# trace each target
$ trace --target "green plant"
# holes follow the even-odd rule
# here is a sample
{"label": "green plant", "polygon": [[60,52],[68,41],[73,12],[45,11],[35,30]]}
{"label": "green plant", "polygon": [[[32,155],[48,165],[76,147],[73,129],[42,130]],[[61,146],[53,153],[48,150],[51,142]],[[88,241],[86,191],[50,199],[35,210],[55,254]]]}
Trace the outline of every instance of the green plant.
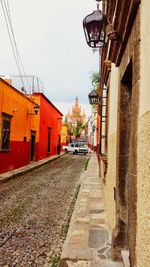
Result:
{"label": "green plant", "polygon": [[60,256],[54,256],[56,257],[52,260],[52,264],[51,267],[57,267],[60,260]]}

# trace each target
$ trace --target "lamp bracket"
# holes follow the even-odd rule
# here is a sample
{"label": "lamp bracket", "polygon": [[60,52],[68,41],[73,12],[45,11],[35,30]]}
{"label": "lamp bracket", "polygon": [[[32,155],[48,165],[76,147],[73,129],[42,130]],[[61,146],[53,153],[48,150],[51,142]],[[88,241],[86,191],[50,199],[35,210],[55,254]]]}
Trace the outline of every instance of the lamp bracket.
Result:
{"label": "lamp bracket", "polygon": [[120,39],[120,36],[118,32],[114,30],[113,26],[110,22],[106,27],[106,34],[109,39],[115,41]]}
{"label": "lamp bracket", "polygon": [[97,10],[99,10],[99,6],[101,1],[104,1],[102,0],[95,0],[97,3]]}

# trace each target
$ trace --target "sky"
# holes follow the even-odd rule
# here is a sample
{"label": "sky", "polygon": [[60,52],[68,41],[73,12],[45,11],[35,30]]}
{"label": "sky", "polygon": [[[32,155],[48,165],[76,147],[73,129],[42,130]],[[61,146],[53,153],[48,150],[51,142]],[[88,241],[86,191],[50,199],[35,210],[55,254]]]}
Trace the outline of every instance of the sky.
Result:
{"label": "sky", "polygon": [[[99,64],[99,59],[98,52],[93,53],[91,48],[86,43],[83,30],[82,23],[85,16],[93,12],[96,7],[96,2],[93,0],[76,0],[72,1],[68,0],[59,1],[45,0],[9,0],[9,4],[10,8],[13,27],[17,44],[24,67],[26,75],[33,75],[37,76],[41,79],[44,86],[44,93],[57,108],[65,115],[74,102],[76,96],[77,96],[82,107],[84,107],[87,114],[90,115],[90,106],[88,103],[88,94],[92,89],[90,77],[92,72],[98,72]],[[0,6],[0,30],[1,34],[0,51],[0,75],[18,75],[17,69],[8,35],[1,4]]]}

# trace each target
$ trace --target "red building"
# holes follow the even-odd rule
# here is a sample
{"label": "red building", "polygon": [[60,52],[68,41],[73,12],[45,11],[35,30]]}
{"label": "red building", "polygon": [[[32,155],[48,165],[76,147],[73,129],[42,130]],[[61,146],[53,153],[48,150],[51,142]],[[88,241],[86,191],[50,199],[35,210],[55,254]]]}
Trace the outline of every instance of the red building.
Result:
{"label": "red building", "polygon": [[40,105],[40,109],[39,128],[39,140],[36,146],[36,155],[35,160],[39,160],[47,157],[51,155],[55,155],[57,152],[57,146],[58,142],[60,142],[61,131],[62,123],[62,118],[63,114],[48,100],[44,94],[40,93],[34,93],[36,94],[32,95],[32,99]]}

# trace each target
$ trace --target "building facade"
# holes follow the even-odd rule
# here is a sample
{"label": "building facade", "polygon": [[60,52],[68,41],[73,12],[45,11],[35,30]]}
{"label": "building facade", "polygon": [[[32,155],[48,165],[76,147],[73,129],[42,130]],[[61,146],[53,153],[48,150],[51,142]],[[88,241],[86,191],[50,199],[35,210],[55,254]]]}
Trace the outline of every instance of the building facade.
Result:
{"label": "building facade", "polygon": [[34,101],[39,104],[40,108],[39,113],[39,142],[37,143],[36,154],[36,160],[38,160],[57,154],[57,144],[60,143],[61,139],[62,118],[63,114],[54,106],[44,94],[40,93],[35,93],[31,96]]}
{"label": "building facade", "polygon": [[69,142],[69,138],[67,130],[67,123],[63,122],[62,124],[61,133],[61,146],[65,145]]}
{"label": "building facade", "polygon": [[90,149],[96,152],[97,150],[97,111],[96,107],[92,106],[91,111],[91,115],[88,121],[88,145]]}
{"label": "building facade", "polygon": [[[61,121],[62,115],[52,103],[42,94],[37,94],[30,96],[23,94],[17,90],[5,81],[0,78],[0,173],[12,170],[26,165],[35,160],[39,160],[55,154],[58,141],[60,137],[61,125]],[[40,108],[37,114],[35,114],[34,110],[37,103]]]}
{"label": "building facade", "polygon": [[86,119],[85,111],[84,110],[82,111],[78,101],[78,97],[76,97],[74,105],[72,107],[72,112],[68,111],[67,115],[65,117],[65,121],[67,124],[67,130],[69,137],[69,142],[73,141],[74,140],[80,139],[84,140],[86,139],[85,135]]}
{"label": "building facade", "polygon": [[76,97],[75,100],[75,102],[73,106],[72,107],[71,113],[69,110],[66,116],[66,118],[67,122],[72,124],[76,126],[78,121],[79,122],[80,122],[84,124],[86,123],[86,117],[84,109],[83,111],[82,111],[78,101],[78,97]]}
{"label": "building facade", "polygon": [[[118,34],[118,39],[109,41],[108,47],[102,49],[102,58],[101,71],[108,99],[107,104],[107,114],[106,129],[107,133],[105,153],[105,157],[101,156],[101,172],[104,188],[104,193],[108,214],[108,222],[112,235],[112,255],[115,260],[120,260],[124,250],[129,251],[129,261],[131,267],[149,267],[150,257],[150,200],[149,196],[150,188],[150,104],[149,90],[150,78],[149,72],[150,66],[150,41],[149,37],[150,29],[150,21],[149,17],[150,7],[148,0],[141,1],[137,0],[128,1],[122,0],[117,1],[108,1],[106,11],[107,16],[109,20]],[[102,86],[101,92],[105,89]]]}

